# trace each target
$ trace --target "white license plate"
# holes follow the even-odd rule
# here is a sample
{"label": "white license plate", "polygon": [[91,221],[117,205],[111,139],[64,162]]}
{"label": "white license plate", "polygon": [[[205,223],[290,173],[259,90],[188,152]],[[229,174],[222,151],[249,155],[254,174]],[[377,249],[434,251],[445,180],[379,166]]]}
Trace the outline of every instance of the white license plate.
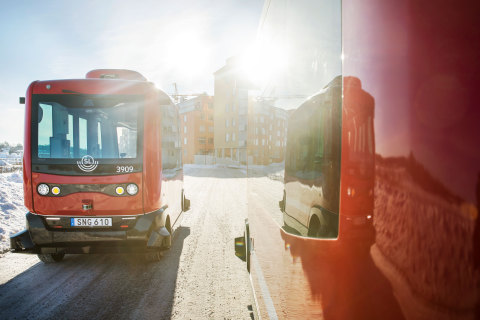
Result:
{"label": "white license plate", "polygon": [[83,218],[71,218],[71,226],[74,227],[111,227],[112,225],[112,218],[87,218],[81,217]]}

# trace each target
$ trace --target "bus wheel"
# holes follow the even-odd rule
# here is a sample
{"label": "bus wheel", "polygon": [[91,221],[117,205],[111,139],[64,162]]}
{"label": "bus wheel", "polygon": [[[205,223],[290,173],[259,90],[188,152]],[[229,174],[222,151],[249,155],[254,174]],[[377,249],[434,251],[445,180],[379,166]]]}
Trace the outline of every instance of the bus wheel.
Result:
{"label": "bus wheel", "polygon": [[316,238],[320,238],[322,235],[321,228],[322,230],[321,225],[319,219],[315,216],[313,216],[310,222],[308,230],[308,236],[311,237]]}
{"label": "bus wheel", "polygon": [[65,255],[65,253],[61,252],[63,253],[55,253],[43,254],[39,254],[37,255],[40,260],[45,263],[54,263],[62,261]]}
{"label": "bus wheel", "polygon": [[338,234],[338,225],[333,221],[334,217],[327,215],[323,213],[320,219],[316,214],[311,219],[311,221],[309,225],[308,234],[309,237],[320,238],[336,238]]}
{"label": "bus wheel", "polygon": [[184,212],[189,210],[190,208],[190,200],[186,198],[182,190],[182,211]]}

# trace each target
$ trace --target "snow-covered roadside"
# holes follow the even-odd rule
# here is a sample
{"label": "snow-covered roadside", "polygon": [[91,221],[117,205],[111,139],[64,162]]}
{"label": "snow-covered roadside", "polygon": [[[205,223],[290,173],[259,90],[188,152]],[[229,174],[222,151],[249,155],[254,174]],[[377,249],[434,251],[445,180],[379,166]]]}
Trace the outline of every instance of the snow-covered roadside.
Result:
{"label": "snow-covered roadside", "polygon": [[189,175],[198,170],[204,169],[221,168],[227,168],[236,169],[243,174],[251,176],[255,177],[262,176],[268,176],[269,179],[278,181],[283,182],[284,178],[284,162],[280,163],[273,163],[269,165],[235,165],[237,166],[222,164],[207,165],[197,164],[184,164],[183,169],[185,175]]}
{"label": "snow-covered roadside", "polygon": [[23,180],[21,172],[8,173],[0,174],[0,258],[7,251],[10,249],[10,243],[9,236],[25,228],[25,214],[28,210],[24,207],[23,194]]}
{"label": "snow-covered roadside", "polygon": [[284,164],[283,162],[281,163],[273,163],[269,165],[264,166],[262,165],[249,165],[248,167],[249,175],[252,176],[267,176],[269,179],[278,181],[283,182],[284,178]]}
{"label": "snow-covered roadside", "polygon": [[197,170],[200,169],[216,168],[218,166],[216,165],[212,165],[194,164],[184,164],[183,166],[183,170],[185,175],[188,175]]}

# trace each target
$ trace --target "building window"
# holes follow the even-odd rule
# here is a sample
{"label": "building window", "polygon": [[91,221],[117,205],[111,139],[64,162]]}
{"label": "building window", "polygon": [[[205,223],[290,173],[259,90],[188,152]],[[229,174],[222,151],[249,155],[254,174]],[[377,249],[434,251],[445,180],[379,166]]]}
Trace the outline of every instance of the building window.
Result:
{"label": "building window", "polygon": [[228,142],[229,142],[229,133],[226,133],[225,141]]}
{"label": "building window", "polygon": [[236,123],[235,124],[235,120],[233,117],[232,122],[232,126],[235,127]]}
{"label": "building window", "polygon": [[206,144],[206,138],[205,137],[202,137],[198,138],[199,145],[200,144]]}
{"label": "building window", "polygon": [[235,141],[235,133],[232,133],[232,141]]}
{"label": "building window", "polygon": [[214,142],[213,138],[209,138],[208,141],[209,144],[213,144]]}
{"label": "building window", "polygon": [[229,119],[226,119],[225,122],[225,127],[227,127],[228,129],[229,125]]}
{"label": "building window", "polygon": [[280,131],[277,131],[277,136],[280,137]]}
{"label": "building window", "polygon": [[187,126],[184,126],[184,133],[187,133]]}
{"label": "building window", "polygon": [[187,138],[185,136],[184,141],[185,146],[187,143]]}
{"label": "building window", "polygon": [[213,115],[209,114],[211,115],[208,115],[208,120],[214,121],[213,120]]}
{"label": "building window", "polygon": [[184,115],[184,122],[187,122],[187,117],[188,116]]}
{"label": "building window", "polygon": [[266,145],[265,144],[265,139],[262,139],[262,146]]}
{"label": "building window", "polygon": [[187,149],[184,149],[184,156],[187,156]]}
{"label": "building window", "polygon": [[208,132],[214,132],[214,127],[213,126],[209,126],[208,128]]}
{"label": "building window", "polygon": [[265,135],[265,128],[261,128],[262,135]]}
{"label": "building window", "polygon": [[205,127],[206,126],[202,125],[199,127],[199,131],[201,132],[205,132]]}
{"label": "building window", "polygon": [[264,123],[264,118],[262,115],[260,118],[260,123]]}

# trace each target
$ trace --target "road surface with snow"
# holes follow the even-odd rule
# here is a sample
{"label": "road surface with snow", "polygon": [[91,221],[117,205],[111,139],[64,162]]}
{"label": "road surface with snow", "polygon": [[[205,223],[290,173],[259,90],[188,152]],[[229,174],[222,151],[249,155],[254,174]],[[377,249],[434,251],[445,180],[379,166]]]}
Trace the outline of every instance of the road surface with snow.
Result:
{"label": "road surface with snow", "polygon": [[[35,255],[5,254],[0,260],[0,319],[20,318],[37,319],[47,318],[78,319],[97,318],[108,319],[251,319],[253,315],[252,308],[254,304],[245,264],[234,256],[233,239],[243,233],[244,221],[247,215],[247,184],[245,171],[240,169],[207,167],[191,167],[186,171],[185,184],[186,194],[191,200],[191,209],[186,213],[181,227],[176,234],[172,247],[158,263],[145,264],[133,255],[114,254],[108,255],[67,255],[60,264],[42,264]],[[24,222],[21,204],[16,203],[12,206],[7,204],[7,209],[22,215],[20,221]],[[17,176],[11,175],[3,179],[1,192],[5,192],[3,185],[9,179],[19,184]],[[6,227],[2,220],[4,235],[16,227]],[[4,197],[16,199],[11,193]]]}

